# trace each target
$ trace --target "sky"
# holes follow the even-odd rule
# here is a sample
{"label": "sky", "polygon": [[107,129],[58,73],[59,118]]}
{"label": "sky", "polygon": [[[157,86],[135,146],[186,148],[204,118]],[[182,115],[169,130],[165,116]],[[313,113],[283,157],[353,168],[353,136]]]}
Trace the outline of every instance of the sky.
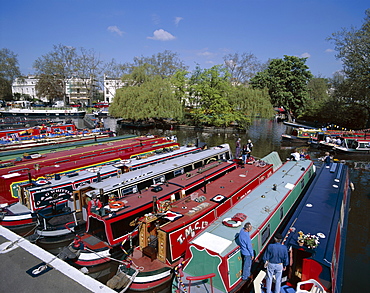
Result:
{"label": "sky", "polygon": [[308,57],[306,64],[313,75],[320,77],[330,77],[342,68],[341,62],[335,56],[334,44],[326,38],[343,29],[360,28],[364,21],[366,9],[370,9],[370,2],[366,0],[187,0],[180,1],[176,0],[130,0],[0,0],[0,48],[7,48],[17,55],[20,70],[23,75],[34,74],[33,65],[35,60],[53,51],[54,44],[94,50],[102,61],[108,62],[114,59],[119,63],[132,62],[134,57],[148,57],[168,50],[174,53],[193,71],[197,65],[204,70],[223,63],[223,56],[236,53],[252,53],[261,63],[276,58],[282,58],[286,55],[301,57]]}

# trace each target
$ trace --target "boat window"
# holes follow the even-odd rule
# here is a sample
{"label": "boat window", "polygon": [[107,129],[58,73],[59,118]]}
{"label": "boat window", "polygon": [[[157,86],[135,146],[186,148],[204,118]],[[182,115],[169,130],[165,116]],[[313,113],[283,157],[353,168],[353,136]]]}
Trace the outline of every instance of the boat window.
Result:
{"label": "boat window", "polygon": [[182,168],[177,170],[176,170],[173,172],[175,177],[180,175],[183,174],[184,174],[184,169]]}
{"label": "boat window", "polygon": [[74,189],[78,189],[78,188],[88,184],[90,184],[90,180],[84,180],[86,181],[79,182],[74,184]]}
{"label": "boat window", "polygon": [[270,224],[269,224],[262,230],[261,237],[262,246],[264,246],[264,245],[268,239],[269,239],[271,234],[270,229]]}
{"label": "boat window", "polygon": [[107,193],[106,195],[108,198],[112,198],[116,199],[120,197],[119,195],[119,191],[118,189],[112,192]]}
{"label": "boat window", "polygon": [[188,165],[184,167],[184,173],[189,172],[192,170],[193,170],[193,166],[192,165]]}
{"label": "boat window", "polygon": [[153,179],[153,184],[156,184],[165,182],[165,177],[163,176],[158,177]]}
{"label": "boat window", "polygon": [[121,189],[121,196],[123,197],[125,195],[138,192],[138,189],[136,185],[131,186],[126,188]]}

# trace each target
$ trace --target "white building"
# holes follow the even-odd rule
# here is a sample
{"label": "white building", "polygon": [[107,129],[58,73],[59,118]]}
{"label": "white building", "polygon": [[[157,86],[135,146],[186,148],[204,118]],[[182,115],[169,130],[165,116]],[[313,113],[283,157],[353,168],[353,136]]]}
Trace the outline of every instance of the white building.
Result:
{"label": "white building", "polygon": [[110,103],[112,102],[115,95],[117,89],[121,88],[126,84],[119,78],[110,78],[106,76],[104,76],[104,102]]}
{"label": "white building", "polygon": [[28,96],[29,98],[34,99],[39,99],[36,92],[35,87],[38,80],[39,79],[34,76],[30,76],[28,77],[20,78],[16,78],[12,85],[12,91],[13,95],[15,94],[19,94],[24,98]]}
{"label": "white building", "polygon": [[[82,103],[86,105],[93,103],[93,99],[97,92],[97,81],[92,78],[80,78],[74,77],[67,80],[65,90],[66,96],[70,103]],[[22,99],[28,98],[33,99],[39,99],[45,102],[49,100],[45,97],[39,97],[36,91],[36,85],[39,79],[34,76],[28,76],[30,77],[18,78],[14,81],[12,85],[12,94],[20,94]]]}

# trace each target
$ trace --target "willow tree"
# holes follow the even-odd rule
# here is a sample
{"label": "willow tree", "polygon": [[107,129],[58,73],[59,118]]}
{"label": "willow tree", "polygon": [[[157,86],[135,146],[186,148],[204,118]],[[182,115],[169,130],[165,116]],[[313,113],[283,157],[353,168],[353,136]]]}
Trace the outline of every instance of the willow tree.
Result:
{"label": "willow tree", "polygon": [[270,97],[268,93],[267,89],[260,90],[258,89],[254,89],[240,85],[234,87],[229,96],[229,101],[234,110],[235,120],[240,128],[247,128],[255,118],[271,118],[274,114],[273,107],[270,101]]}
{"label": "willow tree", "polygon": [[182,118],[183,114],[181,102],[176,97],[170,79],[164,79],[157,75],[148,75],[146,69],[150,69],[150,66],[146,68],[141,66],[131,74],[125,75],[123,79],[126,81],[126,86],[117,90],[115,97],[109,109],[110,115],[136,121],[141,120],[148,120],[152,118],[173,118],[177,119]]}

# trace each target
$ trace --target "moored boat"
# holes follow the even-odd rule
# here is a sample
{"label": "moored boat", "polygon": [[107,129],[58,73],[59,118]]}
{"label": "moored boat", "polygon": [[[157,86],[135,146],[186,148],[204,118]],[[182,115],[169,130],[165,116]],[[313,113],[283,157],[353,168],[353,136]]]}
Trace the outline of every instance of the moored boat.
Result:
{"label": "moored boat", "polygon": [[222,218],[217,219],[197,236],[189,241],[185,256],[185,261],[176,268],[177,273],[172,286],[172,292],[216,292],[237,292],[244,284],[241,278],[242,272],[242,258],[238,241],[238,233],[244,223],[237,225],[227,225],[226,219],[232,219],[235,215],[244,214],[245,216],[242,222],[250,222],[253,227],[251,234],[252,245],[255,255],[255,261],[259,259],[272,236],[277,230],[308,185],[315,172],[313,161],[305,160],[298,161],[288,161],[260,185],[224,214]]}
{"label": "moored boat", "polygon": [[317,174],[304,197],[284,229],[282,233],[284,237],[283,243],[288,247],[290,255],[291,262],[284,274],[286,283],[285,288],[295,288],[299,282],[305,282],[313,279],[321,285],[326,292],[335,293],[340,293],[343,280],[343,274],[348,218],[351,189],[353,186],[350,182],[348,166],[338,163],[332,163],[328,165],[324,163],[317,171]]}
{"label": "moored boat", "polygon": [[[21,196],[20,202],[2,208],[2,216],[1,224],[21,234],[32,229],[36,228],[37,240],[42,243],[55,246],[55,242],[62,241],[61,236],[66,235],[71,238],[71,227],[65,227],[65,224],[72,221],[71,225],[75,229],[78,225],[74,212],[81,212],[87,203],[85,192],[96,189],[93,184],[99,181],[104,182],[104,187],[109,186],[112,193],[122,185],[122,182],[127,181],[134,185],[131,189],[139,188],[136,186],[144,180],[145,171],[134,171],[148,166],[196,152],[202,149],[194,146],[195,147],[182,147],[164,150],[158,150],[151,155],[144,158],[128,160],[124,160],[112,165],[104,165],[66,174],[60,173],[50,178],[38,180],[28,184],[19,185]],[[98,188],[98,192],[102,193],[102,188]],[[58,237],[54,240],[52,237]],[[73,228],[72,232],[76,232]]]}
{"label": "moored boat", "polygon": [[135,137],[131,137],[124,140],[89,146],[82,147],[77,149],[45,154],[26,157],[19,160],[4,161],[0,163],[0,205],[5,205],[17,202],[21,196],[19,186],[23,184],[30,184],[34,181],[43,180],[55,177],[55,174],[61,174],[72,173],[80,170],[102,165],[109,164],[127,159],[131,159],[137,156],[143,156],[150,155],[157,151],[169,148],[179,147],[178,143],[166,137],[149,136]]}
{"label": "moored boat", "polygon": [[303,144],[307,143],[310,138],[315,135],[321,130],[317,129],[297,128],[295,128],[290,132],[292,133],[288,134],[286,133],[281,135],[282,141],[282,142],[297,143],[303,143]]}
{"label": "moored boat", "polygon": [[58,109],[35,109],[15,108],[11,108],[9,109],[0,111],[0,117],[26,117],[31,119],[36,118],[46,118],[50,119],[61,118],[83,118],[87,111],[78,110],[77,108],[63,109],[64,110]]}
{"label": "moored boat", "polygon": [[[173,202],[169,207],[164,217],[159,214],[155,215],[151,218],[141,218],[139,232],[139,245],[127,259],[128,263],[132,263],[143,269],[139,272],[131,284],[129,291],[150,292],[158,292],[164,287],[170,288],[170,282],[173,276],[173,270],[184,255],[188,241],[208,227],[211,223],[223,215],[236,204],[249,196],[252,190],[264,182],[282,163],[275,152],[260,161],[256,161],[238,168],[211,182],[200,189],[194,191],[186,197]],[[120,265],[119,273],[131,276],[130,270],[127,265]],[[241,219],[230,218],[230,226],[239,224]],[[156,227],[155,233],[147,232],[148,224]],[[154,238],[158,242],[154,245],[146,240]]]}
{"label": "moored boat", "polygon": [[370,154],[370,137],[366,138],[344,138],[341,144],[342,145],[337,145],[332,148],[338,153],[357,154]]}
{"label": "moored boat", "polygon": [[[231,156],[228,144],[208,149],[198,153],[190,154],[186,157],[172,160],[142,170],[148,173],[144,177],[149,178],[143,183],[151,185],[143,185],[143,190],[135,190],[139,186],[124,182],[121,186],[113,186],[106,190],[106,196],[114,195],[114,201],[110,204],[105,204],[106,215],[89,214],[87,222],[87,233],[82,234],[81,239],[84,244],[85,248],[73,262],[76,266],[90,268],[111,261],[107,256],[115,256],[124,254],[119,245],[128,240],[133,241],[133,237],[138,234],[138,229],[135,229],[137,219],[153,211],[153,206],[158,206],[159,210],[165,210],[170,203],[186,196],[186,194],[210,181],[215,179],[236,168],[236,163],[229,160]],[[107,203],[107,199],[100,199]]]}

